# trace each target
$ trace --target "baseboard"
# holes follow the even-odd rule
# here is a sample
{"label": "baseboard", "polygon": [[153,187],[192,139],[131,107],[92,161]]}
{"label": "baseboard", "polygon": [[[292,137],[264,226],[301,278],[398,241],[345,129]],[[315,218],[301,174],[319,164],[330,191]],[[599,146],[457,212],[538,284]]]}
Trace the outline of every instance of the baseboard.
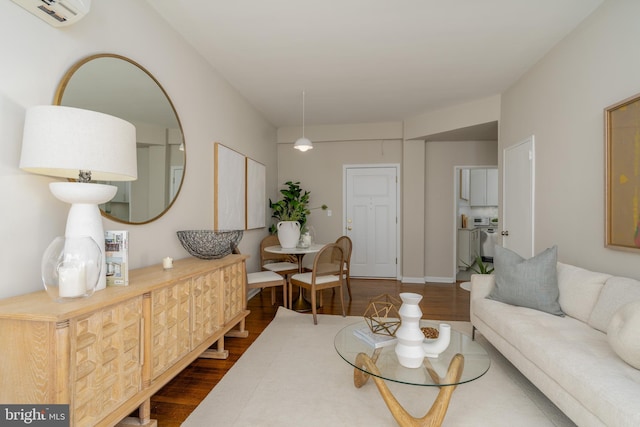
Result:
{"label": "baseboard", "polygon": [[426,276],[424,279],[425,282],[434,283],[456,283],[456,282],[455,278],[451,277],[444,277]]}
{"label": "baseboard", "polygon": [[401,278],[401,282],[404,283],[420,284],[424,284],[425,283],[425,279],[421,277],[408,277],[404,276]]}
{"label": "baseboard", "polygon": [[449,277],[437,277],[433,276],[419,277],[408,277],[404,276],[399,280],[403,283],[418,284],[424,284],[429,282],[432,283],[456,283],[455,278]]}

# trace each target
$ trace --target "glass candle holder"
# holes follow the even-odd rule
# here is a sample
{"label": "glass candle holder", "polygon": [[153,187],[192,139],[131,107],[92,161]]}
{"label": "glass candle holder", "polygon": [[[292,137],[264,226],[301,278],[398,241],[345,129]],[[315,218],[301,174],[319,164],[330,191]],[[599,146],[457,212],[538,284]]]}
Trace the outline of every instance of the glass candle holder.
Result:
{"label": "glass candle holder", "polygon": [[43,283],[46,291],[53,300],[60,302],[89,297],[93,294],[102,270],[102,259],[103,255],[97,243],[90,237],[60,237],[55,238],[47,248],[42,258],[41,269]]}

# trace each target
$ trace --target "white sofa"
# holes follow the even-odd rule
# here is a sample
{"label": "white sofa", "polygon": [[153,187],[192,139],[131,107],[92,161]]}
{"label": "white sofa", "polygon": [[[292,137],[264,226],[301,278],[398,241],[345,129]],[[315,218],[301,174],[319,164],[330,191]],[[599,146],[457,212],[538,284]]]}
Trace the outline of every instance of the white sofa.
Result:
{"label": "white sofa", "polygon": [[[640,427],[640,371],[623,361],[611,347],[606,333],[610,320],[618,309],[631,301],[640,300],[640,281],[593,272],[567,264],[557,263],[557,272],[560,307],[566,316],[559,316],[536,310],[507,304],[487,298],[495,284],[495,275],[473,275],[471,279],[470,319],[475,333],[479,332],[571,419],[580,426]],[[636,336],[640,342],[640,329]]]}

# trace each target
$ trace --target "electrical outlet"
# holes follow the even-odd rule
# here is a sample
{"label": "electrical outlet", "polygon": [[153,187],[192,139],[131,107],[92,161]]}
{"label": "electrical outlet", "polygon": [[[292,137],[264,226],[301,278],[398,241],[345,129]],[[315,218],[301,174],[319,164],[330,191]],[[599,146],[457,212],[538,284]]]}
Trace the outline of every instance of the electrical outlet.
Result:
{"label": "electrical outlet", "polygon": [[332,210],[327,210],[327,216],[331,217],[332,215]]}

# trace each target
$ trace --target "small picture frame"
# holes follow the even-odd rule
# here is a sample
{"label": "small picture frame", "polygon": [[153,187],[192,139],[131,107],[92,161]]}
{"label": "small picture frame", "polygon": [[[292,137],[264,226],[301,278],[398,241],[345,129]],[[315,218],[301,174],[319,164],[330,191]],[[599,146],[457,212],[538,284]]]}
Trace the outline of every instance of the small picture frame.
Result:
{"label": "small picture frame", "polygon": [[106,273],[106,282],[108,286],[128,286],[129,282],[129,267],[128,263],[129,235],[128,231],[122,230],[113,231],[108,229],[105,233],[105,251]]}

